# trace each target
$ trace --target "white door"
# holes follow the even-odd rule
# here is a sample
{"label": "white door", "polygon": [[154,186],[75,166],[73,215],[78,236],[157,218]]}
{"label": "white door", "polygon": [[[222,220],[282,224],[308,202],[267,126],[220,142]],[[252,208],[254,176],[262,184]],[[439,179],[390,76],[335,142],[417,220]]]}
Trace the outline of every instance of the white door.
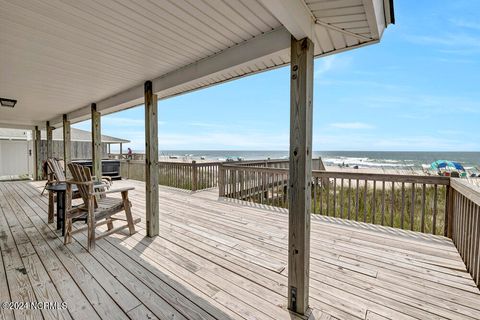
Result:
{"label": "white door", "polygon": [[31,143],[28,141],[20,141],[0,140],[0,176],[11,175],[20,175],[20,176],[32,174],[32,160],[33,158],[29,151],[31,148]]}

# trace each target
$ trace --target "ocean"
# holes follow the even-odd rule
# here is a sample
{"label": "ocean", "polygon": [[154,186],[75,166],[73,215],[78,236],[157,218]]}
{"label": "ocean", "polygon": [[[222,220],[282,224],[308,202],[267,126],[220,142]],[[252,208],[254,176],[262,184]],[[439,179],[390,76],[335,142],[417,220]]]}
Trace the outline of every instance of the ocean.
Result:
{"label": "ocean", "polygon": [[[439,160],[448,160],[460,162],[467,169],[480,168],[480,152],[404,152],[400,151],[396,152],[382,151],[323,151],[319,152],[313,152],[313,157],[321,157],[326,165],[340,165],[357,166],[364,168],[382,167],[387,168],[421,169],[423,165],[428,165],[434,161]],[[284,159],[288,158],[288,151],[250,151],[206,150],[164,150],[160,152],[160,156],[175,156],[179,158],[186,158],[189,160],[195,160],[203,157],[207,160],[217,161],[226,159],[230,157],[236,159],[240,157],[245,160]]]}

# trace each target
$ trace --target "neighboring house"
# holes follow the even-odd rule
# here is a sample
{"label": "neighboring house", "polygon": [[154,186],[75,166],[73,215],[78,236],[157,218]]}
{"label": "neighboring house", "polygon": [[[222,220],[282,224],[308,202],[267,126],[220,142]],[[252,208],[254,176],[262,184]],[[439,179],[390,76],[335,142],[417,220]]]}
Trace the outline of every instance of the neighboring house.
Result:
{"label": "neighboring house", "polygon": [[[32,175],[34,170],[33,157],[33,153],[32,132],[28,130],[0,128],[0,176],[7,175],[23,175],[27,174]],[[91,145],[91,133],[87,131],[74,128],[71,128],[71,156],[73,160],[91,159],[92,150]],[[53,156],[60,159],[63,158],[63,131],[61,128],[53,131]],[[121,144],[131,142],[128,140],[102,135],[102,141],[103,157],[107,159],[111,144]],[[43,162],[46,158],[46,132],[42,130],[41,137],[40,156]]]}

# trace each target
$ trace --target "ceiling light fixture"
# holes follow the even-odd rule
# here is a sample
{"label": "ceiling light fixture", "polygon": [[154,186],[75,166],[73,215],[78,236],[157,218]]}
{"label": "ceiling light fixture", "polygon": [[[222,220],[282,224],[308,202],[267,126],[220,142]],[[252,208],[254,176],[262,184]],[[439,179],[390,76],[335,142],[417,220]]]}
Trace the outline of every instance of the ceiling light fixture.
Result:
{"label": "ceiling light fixture", "polygon": [[17,101],[18,100],[4,98],[0,98],[0,105],[3,107],[7,107],[12,108],[16,105]]}

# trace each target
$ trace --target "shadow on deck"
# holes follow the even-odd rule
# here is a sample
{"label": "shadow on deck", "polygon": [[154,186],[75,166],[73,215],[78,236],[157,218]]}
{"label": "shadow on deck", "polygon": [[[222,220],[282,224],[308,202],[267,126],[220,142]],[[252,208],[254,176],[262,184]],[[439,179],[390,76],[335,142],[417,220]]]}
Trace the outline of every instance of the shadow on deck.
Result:
{"label": "shadow on deck", "polygon": [[[286,277],[288,225],[286,210],[227,199],[218,199],[216,190],[193,193],[160,187],[160,237],[146,238],[144,216],[145,202],[143,181],[115,181],[115,186],[133,185],[137,188],[130,195],[134,214],[143,219],[135,236],[117,234],[98,241],[96,250],[90,254],[86,250],[85,234],[77,234],[73,243],[65,247],[53,224],[47,224],[47,197],[39,196],[43,182],[0,182],[0,270],[0,288],[9,288],[0,292],[0,301],[34,301],[67,302],[68,310],[2,310],[4,318],[8,319],[26,314],[34,318],[115,319],[301,319],[286,311],[287,281]],[[477,319],[480,312],[480,294],[452,241],[443,237],[314,215],[311,225],[311,257],[310,304],[314,311],[311,319]]]}

